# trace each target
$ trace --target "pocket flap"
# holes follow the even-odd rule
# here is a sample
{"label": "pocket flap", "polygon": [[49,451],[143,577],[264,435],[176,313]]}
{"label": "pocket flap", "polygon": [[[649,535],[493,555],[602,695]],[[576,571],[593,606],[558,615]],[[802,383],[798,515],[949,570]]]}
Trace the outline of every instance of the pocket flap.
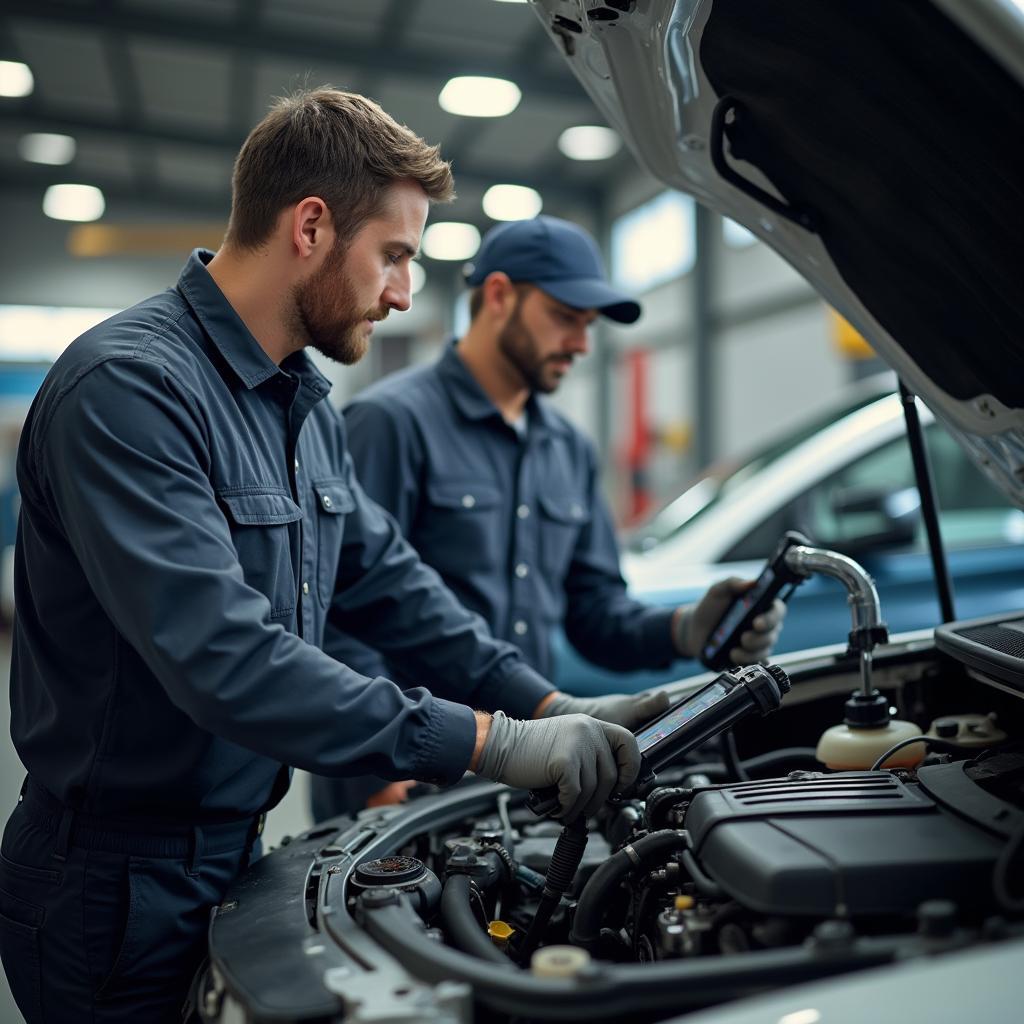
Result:
{"label": "pocket flap", "polygon": [[349,487],[343,480],[337,479],[313,480],[312,485],[317,497],[317,502],[321,511],[330,514],[344,514],[353,511],[355,507],[355,500]]}
{"label": "pocket flap", "polygon": [[492,508],[501,502],[501,491],[495,486],[472,481],[444,481],[432,480],[427,482],[427,494],[431,504],[445,508],[470,510]]}
{"label": "pocket flap", "polygon": [[218,492],[218,498],[230,517],[236,524],[257,526],[286,524],[300,520],[302,516],[302,509],[286,495],[280,492],[258,492],[249,491],[242,493],[230,493]]}
{"label": "pocket flap", "polygon": [[582,525],[590,521],[591,515],[587,506],[579,497],[571,495],[538,495],[538,502],[545,515],[551,519],[568,524]]}

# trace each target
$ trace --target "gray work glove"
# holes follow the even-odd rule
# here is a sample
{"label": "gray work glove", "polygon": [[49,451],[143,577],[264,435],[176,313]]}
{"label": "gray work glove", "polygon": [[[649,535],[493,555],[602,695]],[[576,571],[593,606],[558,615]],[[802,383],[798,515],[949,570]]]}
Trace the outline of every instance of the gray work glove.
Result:
{"label": "gray work glove", "polygon": [[671,702],[666,691],[646,691],[638,694],[616,694],[593,698],[581,698],[559,693],[549,702],[542,713],[542,717],[552,717],[573,714],[582,714],[635,731],[641,725],[665,711]]}
{"label": "gray work glove", "polygon": [[[710,633],[714,629],[733,600],[752,586],[754,581],[731,577],[712,585],[698,604],[682,607],[676,619],[674,638],[677,649],[686,657],[697,657],[704,646]],[[741,635],[739,647],[734,647],[729,653],[730,660],[736,665],[747,665],[768,659],[778,638],[786,612],[786,604],[777,598],[771,607],[754,620],[751,628]]]}
{"label": "gray work glove", "polygon": [[561,818],[571,821],[581,814],[594,815],[611,795],[623,791],[635,781],[640,769],[640,755],[636,740],[628,730],[582,714],[535,720],[515,720],[498,711],[494,715],[475,772],[481,776],[519,788],[538,789],[554,786],[558,789]]}

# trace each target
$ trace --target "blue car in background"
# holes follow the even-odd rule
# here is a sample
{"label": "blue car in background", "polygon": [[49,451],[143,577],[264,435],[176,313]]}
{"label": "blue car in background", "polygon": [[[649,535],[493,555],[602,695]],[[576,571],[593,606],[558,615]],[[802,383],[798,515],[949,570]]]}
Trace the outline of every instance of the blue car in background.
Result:
{"label": "blue car in background", "polygon": [[[728,575],[755,578],[783,532],[795,528],[819,545],[841,551],[859,561],[875,578],[883,614],[892,633],[932,626],[941,619],[901,405],[893,376],[883,375],[855,386],[840,409],[806,424],[743,462],[717,465],[626,539],[622,567],[632,595],[667,607],[698,599],[710,584]],[[962,619],[1024,607],[1024,512],[1012,506],[971,461],[963,449],[919,401],[935,483],[941,528],[954,589],[956,618]],[[793,651],[844,642],[851,622],[845,591],[834,581],[818,576],[801,585],[792,597],[777,652]],[[554,682],[567,692],[584,695],[635,690],[703,671],[696,661],[680,661],[664,672],[611,673],[584,661],[561,634],[557,635]]]}

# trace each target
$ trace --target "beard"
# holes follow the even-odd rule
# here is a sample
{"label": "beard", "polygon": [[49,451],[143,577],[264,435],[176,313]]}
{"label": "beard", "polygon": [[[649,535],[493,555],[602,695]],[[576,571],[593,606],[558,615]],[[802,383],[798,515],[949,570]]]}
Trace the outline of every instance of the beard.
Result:
{"label": "beard", "polygon": [[522,322],[520,310],[524,296],[520,295],[512,315],[498,336],[498,348],[529,390],[533,393],[549,394],[558,389],[562,376],[572,363],[572,356],[558,355],[543,357],[538,354],[539,346],[534,335]]}
{"label": "beard", "polygon": [[345,273],[345,247],[337,242],[321,267],[305,281],[296,285],[293,290],[292,329],[303,345],[310,345],[328,358],[344,365],[351,365],[361,360],[368,350],[370,334],[364,321],[384,320],[390,311],[376,306],[368,310],[360,310]]}

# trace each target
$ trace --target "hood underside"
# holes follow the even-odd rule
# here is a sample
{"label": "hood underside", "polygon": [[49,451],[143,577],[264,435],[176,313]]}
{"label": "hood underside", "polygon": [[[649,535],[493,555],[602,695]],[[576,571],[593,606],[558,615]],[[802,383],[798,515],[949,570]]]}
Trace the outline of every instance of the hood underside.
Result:
{"label": "hood underside", "polygon": [[827,3],[785,0],[764,4],[737,0],[532,0],[551,36],[606,117],[653,175],[749,228],[796,267],[834,307],[852,322],[967,447],[977,462],[1018,505],[1024,504],[1024,202],[1024,12],[1008,0],[831,0]]}

